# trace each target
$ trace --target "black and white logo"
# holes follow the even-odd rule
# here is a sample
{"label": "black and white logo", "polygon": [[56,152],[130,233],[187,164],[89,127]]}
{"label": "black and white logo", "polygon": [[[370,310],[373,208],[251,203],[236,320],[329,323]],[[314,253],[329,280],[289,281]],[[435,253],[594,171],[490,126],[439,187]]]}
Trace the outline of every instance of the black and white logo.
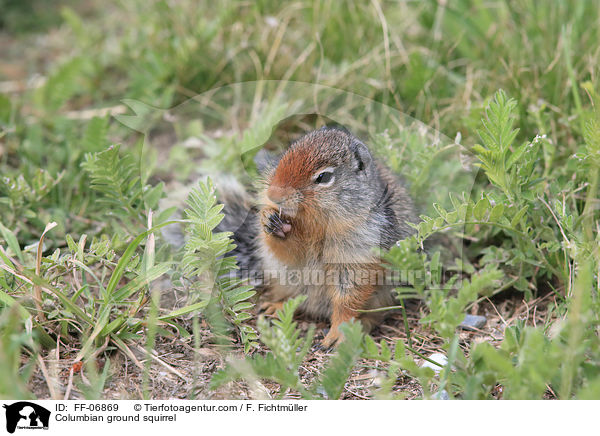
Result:
{"label": "black and white logo", "polygon": [[16,429],[48,429],[51,412],[43,407],[31,402],[22,401],[8,405],[4,405],[6,416],[6,428],[9,433],[14,433]]}

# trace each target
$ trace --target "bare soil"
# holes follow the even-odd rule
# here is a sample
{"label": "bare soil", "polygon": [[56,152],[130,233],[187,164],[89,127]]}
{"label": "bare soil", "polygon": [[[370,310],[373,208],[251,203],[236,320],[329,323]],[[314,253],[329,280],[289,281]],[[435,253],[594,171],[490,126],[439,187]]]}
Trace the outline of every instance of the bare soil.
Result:
{"label": "bare soil", "polygon": [[[228,348],[215,344],[208,326],[200,322],[200,348],[194,349],[194,340],[176,335],[169,337],[157,337],[154,356],[149,367],[148,389],[151,399],[269,399],[279,396],[280,386],[264,380],[250,387],[246,382],[233,382],[213,392],[208,385],[214,373],[225,365],[226,359],[243,357],[243,350],[239,343],[234,343]],[[79,348],[75,342],[68,346],[59,341],[61,346],[57,349],[46,351],[31,379],[30,388],[39,399],[84,399],[81,387],[91,382],[88,369],[72,365]],[[527,303],[515,296],[496,302],[487,300],[474,307],[471,313],[487,316],[487,324],[480,331],[460,331],[461,347],[467,354],[472,344],[485,341],[499,347],[505,327],[521,320],[530,325],[544,324],[547,313],[545,307],[550,301],[550,295]],[[102,399],[143,399],[143,369],[147,359],[143,341],[128,344],[131,352],[129,356],[109,345],[104,352],[98,355],[97,361],[100,369],[110,361],[109,377],[101,394]],[[360,359],[344,388],[341,399],[352,400],[372,399],[378,385],[378,379],[386,368],[381,362]],[[408,317],[413,348],[421,354],[427,356],[437,352],[442,352],[441,339],[419,322],[423,308],[417,300],[408,303]],[[317,324],[317,334],[314,344],[299,371],[306,386],[320,373],[333,352],[324,351],[316,345],[324,335],[323,330],[328,327],[325,323]],[[392,347],[398,339],[407,340],[402,315],[398,312],[389,317],[386,322],[371,333],[376,343],[383,339]],[[423,393],[418,381],[407,375],[403,375],[396,380],[394,392],[407,400],[422,398]],[[300,399],[299,392],[289,391],[284,394],[283,399]],[[306,332],[310,324],[308,319],[298,319],[299,327]],[[264,347],[251,352],[262,353],[268,351]],[[501,397],[500,385],[497,396]]]}

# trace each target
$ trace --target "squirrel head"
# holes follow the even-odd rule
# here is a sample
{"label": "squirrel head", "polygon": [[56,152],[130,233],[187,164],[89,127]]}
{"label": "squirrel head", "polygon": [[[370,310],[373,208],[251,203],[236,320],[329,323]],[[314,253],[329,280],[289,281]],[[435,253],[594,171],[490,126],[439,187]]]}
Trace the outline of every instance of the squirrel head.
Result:
{"label": "squirrel head", "polygon": [[372,156],[366,146],[349,132],[340,128],[325,127],[307,134],[294,142],[281,158],[276,168],[267,175],[267,186],[263,194],[263,201],[265,206],[279,211],[288,231],[294,227],[294,222],[310,222],[312,227],[318,224],[322,224],[332,231],[341,231],[340,227],[349,228],[356,225],[359,218],[364,217],[373,200],[371,181],[375,170]]}

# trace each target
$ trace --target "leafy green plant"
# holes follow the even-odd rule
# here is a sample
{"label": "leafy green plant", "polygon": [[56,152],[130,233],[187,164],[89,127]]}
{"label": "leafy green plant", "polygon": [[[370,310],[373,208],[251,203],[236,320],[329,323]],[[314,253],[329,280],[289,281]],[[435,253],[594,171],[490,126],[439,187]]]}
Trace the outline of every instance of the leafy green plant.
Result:
{"label": "leafy green plant", "polygon": [[[419,272],[418,276],[429,280],[407,280],[425,301],[429,312],[420,322],[434,328],[445,341],[443,346],[448,353],[449,361],[438,378],[424,377],[422,371],[410,359],[401,361],[390,359],[389,347],[382,343],[380,353],[371,339],[366,340],[367,357],[395,362],[389,369],[403,368],[419,379],[426,393],[444,388],[452,396],[468,399],[492,398],[495,387],[501,386],[503,398],[539,398],[550,392],[564,399],[572,397],[575,391],[581,390],[585,396],[598,389],[598,339],[595,332],[598,321],[597,314],[590,309],[597,299],[597,288],[593,293],[592,266],[598,264],[598,250],[587,248],[584,221],[566,213],[566,201],[556,202],[554,208],[543,198],[539,180],[532,181],[537,139],[513,150],[512,145],[517,133],[512,127],[513,111],[517,104],[499,91],[487,110],[481,135],[484,145],[473,148],[493,189],[483,193],[476,203],[464,194],[461,202],[453,197],[454,210],[448,211],[436,204],[437,217],[422,216],[422,222],[415,226],[417,235],[394,246],[386,257],[392,268],[404,268]],[[475,345],[466,355],[460,350],[455,330],[462,320],[466,307],[480,296],[495,294],[512,287],[531,293],[531,282],[524,279],[535,275],[550,276],[565,282],[568,308],[565,320],[554,325],[552,337],[545,336],[543,328],[527,327],[520,323],[506,328],[504,339],[499,349],[486,342]],[[457,228],[469,236],[478,232],[480,238],[488,243],[500,233],[507,236],[500,247],[489,245],[481,250],[479,270],[463,262],[457,265],[458,272],[469,274],[470,278],[459,281],[456,273],[440,283],[438,274],[433,274],[440,253],[435,251],[430,260],[425,254],[416,254],[413,249],[435,234]],[[586,138],[586,158],[579,159],[585,165],[594,158],[594,125],[593,121],[588,124]],[[596,200],[593,195],[586,198],[583,209]],[[562,249],[565,256],[562,264],[560,258],[552,255]],[[571,287],[575,267],[578,271],[577,279]],[[592,193],[597,188],[591,183]]]}
{"label": "leafy green plant", "polygon": [[252,317],[248,311],[255,305],[249,300],[256,294],[251,285],[246,285],[235,275],[236,261],[233,256],[225,257],[234,247],[230,232],[212,232],[224,217],[221,212],[223,205],[217,203],[217,199],[212,181],[208,178],[206,183],[202,183],[190,193],[185,212],[188,222],[186,229],[189,237],[185,245],[182,264],[182,272],[185,277],[196,280],[191,287],[199,299],[208,303],[207,314],[218,334],[223,335],[227,333],[228,327],[223,321],[231,322],[239,333],[246,352],[256,345],[256,331],[245,322]]}
{"label": "leafy green plant", "polygon": [[434,205],[437,213],[435,217],[423,216],[417,227],[417,239],[420,243],[437,233],[453,229],[470,234],[478,233],[477,241],[492,241],[502,233],[509,239],[510,243],[505,239],[499,247],[489,243],[479,248],[484,254],[480,261],[485,264],[504,264],[510,267],[506,276],[508,280],[500,289],[512,286],[531,295],[538,277],[552,276],[564,283],[570,281],[568,266],[560,255],[562,245],[558,236],[565,227],[577,232],[567,221],[574,222],[565,215],[561,222],[552,208],[544,198],[540,165],[536,165],[539,159],[541,139],[537,138],[513,149],[513,143],[518,131],[512,128],[516,101],[507,98],[503,92],[499,91],[487,109],[483,122],[484,128],[480,133],[485,145],[477,145],[472,149],[492,187],[481,194],[476,202],[464,193],[461,199],[451,196],[453,209],[448,211],[439,205]]}
{"label": "leafy green plant", "polygon": [[498,350],[486,342],[476,345],[470,352],[468,358],[456,353],[457,358],[451,362],[455,369],[445,368],[442,373],[443,386],[455,394],[466,399],[481,399],[490,398],[493,387],[502,386],[503,399],[540,399],[547,393],[555,393],[560,399],[587,398],[597,395],[600,384],[598,366],[598,339],[595,333],[595,327],[598,323],[597,313],[592,312],[592,283],[591,262],[586,262],[580,271],[574,289],[574,298],[570,305],[567,319],[556,325],[553,334],[549,337],[544,334],[541,328],[525,327],[522,323],[508,327],[505,331],[505,339]]}
{"label": "leafy green plant", "polygon": [[[494,267],[488,269],[484,269],[473,274],[470,279],[465,278],[461,281],[459,286],[457,286],[454,280],[449,280],[442,289],[434,289],[429,291],[426,298],[426,302],[429,312],[425,317],[421,318],[421,323],[433,326],[442,338],[450,340],[454,337],[456,329],[463,320],[466,308],[478,298],[494,289],[499,280],[503,277],[503,272]],[[454,287],[459,287],[454,295],[450,292]]]}
{"label": "leafy green plant", "polygon": [[[28,387],[28,383],[36,364],[36,360],[38,349],[36,334],[24,327],[31,326],[31,320],[23,321],[19,313],[20,307],[16,305],[0,313],[0,374],[13,374],[13,378],[3,377],[0,383],[0,398],[20,398],[27,399],[34,398]],[[25,366],[22,363],[22,354],[24,350],[27,354]]]}
{"label": "leafy green plant", "polygon": [[211,381],[212,388],[217,388],[232,380],[241,379],[268,379],[280,384],[280,397],[286,394],[288,389],[298,391],[304,399],[315,399],[322,398],[337,399],[342,392],[349,375],[361,353],[363,333],[360,323],[343,324],[340,328],[344,335],[344,339],[317,380],[307,387],[302,382],[299,368],[310,349],[314,333],[314,326],[310,327],[305,337],[301,338],[297,323],[293,320],[294,312],[306,297],[302,296],[286,301],[282,309],[276,312],[277,319],[271,323],[263,317],[259,318],[257,325],[260,335],[260,341],[271,350],[265,355],[257,355],[246,357],[245,361],[229,363],[226,368],[215,373]]}
{"label": "leafy green plant", "polygon": [[[153,187],[143,184],[140,169],[131,153],[120,154],[120,146],[116,145],[100,152],[86,154],[82,167],[89,173],[92,188],[102,194],[97,200],[110,212],[109,216],[119,219],[120,223],[128,228],[130,232],[135,233],[130,224],[132,217],[143,225],[147,219],[145,211],[156,209],[159,201],[163,194],[163,184],[160,183]],[[97,126],[90,125],[86,133],[87,142],[95,142],[97,137],[102,135],[102,126]],[[163,216],[169,216],[174,210],[166,210]]]}

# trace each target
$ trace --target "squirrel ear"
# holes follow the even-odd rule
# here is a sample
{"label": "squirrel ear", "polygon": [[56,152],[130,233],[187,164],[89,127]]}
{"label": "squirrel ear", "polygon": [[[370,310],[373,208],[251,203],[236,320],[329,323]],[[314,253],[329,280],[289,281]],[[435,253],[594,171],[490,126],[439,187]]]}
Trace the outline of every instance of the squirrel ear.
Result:
{"label": "squirrel ear", "polygon": [[366,169],[371,163],[372,157],[366,145],[356,139],[352,141],[350,149],[354,156],[357,171],[362,171]]}

